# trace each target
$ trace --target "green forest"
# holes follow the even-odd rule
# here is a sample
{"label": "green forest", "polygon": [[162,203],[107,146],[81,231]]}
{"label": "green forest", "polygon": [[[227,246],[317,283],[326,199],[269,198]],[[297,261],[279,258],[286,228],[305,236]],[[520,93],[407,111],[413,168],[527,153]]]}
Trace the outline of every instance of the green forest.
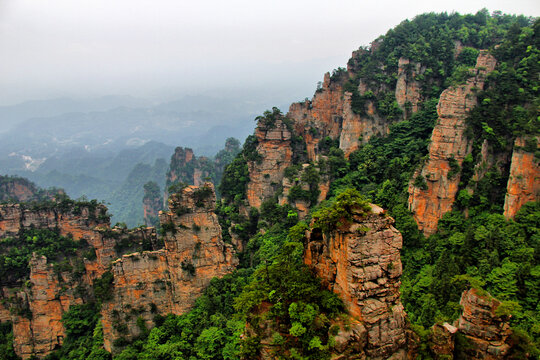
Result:
{"label": "green forest", "polygon": [[[94,283],[95,299],[83,305],[72,306],[62,319],[67,332],[63,347],[49,355],[46,359],[116,359],[120,360],[227,359],[254,359],[261,346],[260,324],[276,329],[272,342],[275,349],[283,349],[283,359],[329,359],[336,331],[331,322],[343,317],[345,309],[338,296],[324,288],[303,262],[305,230],[317,228],[330,233],[353,207],[369,211],[369,202],[381,206],[396,220],[395,227],[403,234],[401,297],[412,328],[420,340],[417,359],[435,359],[427,344],[431,326],[436,323],[454,322],[462,311],[459,302],[462,291],[471,287],[487,292],[502,302],[499,315],[509,319],[513,332],[511,359],[536,358],[540,357],[540,203],[527,203],[511,221],[502,216],[509,167],[491,166],[479,181],[473,175],[485,140],[493,156],[510,152],[517,136],[540,136],[540,21],[522,16],[512,16],[483,10],[473,15],[425,13],[402,23],[377,40],[377,51],[364,50],[348,64],[354,69],[355,77],[344,79],[345,68],[333,70],[332,81],[343,81],[344,90],[352,93],[352,110],[360,114],[366,112],[366,101],[375,102],[377,113],[392,121],[388,136],[372,138],[346,159],[337,139],[325,138],[319,142],[320,161],[312,163],[299,175],[306,158],[301,138],[293,141],[295,162],[284,174],[307,186],[290,189],[288,201],[305,200],[311,205],[309,215],[302,221],[293,205],[278,205],[278,192],[258,209],[250,208],[248,215],[241,215],[249,179],[248,162],[261,161],[255,136],[248,137],[241,150],[225,169],[218,189],[221,196],[216,208],[225,241],[230,243],[232,232],[246,243],[244,251],[239,253],[240,265],[233,273],[213,280],[189,312],[182,315],[155,315],[156,328],[148,329],[140,322],[141,336],[133,341],[114,344],[124,350],[113,356],[102,348],[103,335],[99,319],[99,311],[111,279],[102,279]],[[451,170],[460,176],[459,192],[452,210],[441,219],[436,234],[426,237],[422,234],[407,206],[409,184],[416,170],[426,159],[431,134],[437,120],[437,103],[442,90],[466,80],[480,49],[489,49],[497,61],[497,67],[488,77],[485,90],[477,92],[478,105],[467,118],[467,135],[474,149],[461,166],[455,164]],[[10,248],[9,256],[0,256],[0,273],[26,275],[26,262],[33,251],[46,255],[56,253],[59,258],[80,250],[70,240],[56,234],[29,231],[23,235],[24,243],[16,252],[8,239],[1,241],[0,248]],[[416,112],[400,108],[394,96],[399,57],[406,57],[427,67],[420,79],[423,100]],[[0,359],[14,359],[11,328],[3,323],[0,329]],[[257,119],[270,127],[278,119],[289,120],[275,107]],[[331,180],[327,200],[317,204],[318,186],[323,178]],[[361,96],[357,89],[361,80],[377,91],[368,91]],[[454,58],[455,41],[463,44],[463,51]],[[413,183],[420,188],[425,179],[416,176]],[[540,162],[540,153],[532,144],[529,148]],[[456,344],[457,353],[468,344],[464,341]],[[51,237],[61,241],[52,244]]]}

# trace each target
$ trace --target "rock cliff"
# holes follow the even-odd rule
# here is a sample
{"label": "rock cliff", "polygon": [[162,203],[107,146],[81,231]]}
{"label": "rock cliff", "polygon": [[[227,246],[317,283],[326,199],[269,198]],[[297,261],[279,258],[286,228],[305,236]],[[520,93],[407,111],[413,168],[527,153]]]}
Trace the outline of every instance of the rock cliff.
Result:
{"label": "rock cliff", "polygon": [[413,213],[420,229],[427,235],[433,234],[436,230],[438,221],[446,212],[450,211],[454,202],[460,180],[460,168],[466,155],[470,154],[472,145],[465,135],[467,113],[477,104],[475,91],[483,88],[486,75],[495,69],[496,59],[486,51],[481,51],[477,59],[476,67],[471,72],[466,84],[448,88],[441,94],[437,108],[438,114],[438,120],[432,134],[427,161],[420,170],[416,172],[409,186],[409,208]]}
{"label": "rock cliff", "polygon": [[30,287],[16,295],[19,300],[23,309],[27,309],[26,316],[13,315],[14,348],[16,353],[23,358],[34,356],[40,358],[45,356],[57,347],[62,345],[65,334],[62,318],[63,313],[67,311],[71,305],[82,304],[84,300],[75,291],[75,287],[80,284],[80,279],[74,279],[69,272],[56,273],[52,264],[47,264],[47,257],[34,255],[30,262]]}
{"label": "rock cliff", "polygon": [[19,204],[10,204],[0,206],[0,237],[17,234],[21,229],[33,227],[38,228],[60,229],[61,235],[71,234],[74,239],[80,239],[86,236],[90,236],[93,228],[100,227],[109,227],[109,219],[106,213],[107,209],[104,206],[96,204],[95,206],[88,206],[64,209],[55,206],[31,207]]}
{"label": "rock cliff", "polygon": [[422,101],[421,91],[421,84],[416,78],[425,72],[426,68],[421,66],[421,64],[410,62],[408,59],[400,58],[398,64],[398,78],[396,83],[395,98],[400,107],[405,110],[405,115],[406,117],[417,111],[419,102]]}
{"label": "rock cliff", "polygon": [[[394,221],[375,205],[371,205],[372,211],[366,216],[354,215],[351,223],[330,234],[325,234],[315,230],[309,233],[304,260],[329,289],[340,295],[350,315],[357,321],[351,334],[338,334],[338,338],[342,337],[347,338],[348,345],[344,347],[343,352],[350,348],[357,348],[369,359],[406,359],[406,315],[400,300],[400,278],[402,271],[400,252],[402,245],[402,236],[392,225]],[[353,342],[362,342],[355,346]]]}
{"label": "rock cliff", "polygon": [[[175,183],[181,182],[187,184],[194,184],[194,175],[196,164],[196,158],[194,155],[193,150],[189,148],[177,147],[174,153],[171,157],[169,168],[166,178],[166,193],[167,195],[167,188]],[[164,199],[169,198],[165,196]]]}
{"label": "rock cliff", "polygon": [[258,159],[256,160],[248,161],[249,181],[247,185],[246,193],[249,206],[259,208],[263,201],[273,196],[283,179],[285,169],[291,165],[293,156],[291,141],[292,133],[282,118],[277,118],[273,124],[265,124],[261,119],[255,131],[255,135],[257,140],[256,151]]}
{"label": "rock cliff", "polygon": [[[372,136],[387,134],[389,122],[377,114],[372,103],[368,101],[366,113],[362,115],[354,112],[351,106],[351,93],[344,91],[343,85],[350,78],[351,70],[331,77],[329,73],[325,75],[323,85],[314,95],[312,99],[299,103],[294,103],[290,106],[287,117],[294,120],[294,127],[296,131],[306,142],[308,159],[312,161],[317,161],[319,152],[318,145],[320,141],[326,137],[339,140],[339,147],[344,151],[346,158],[362,144],[366,143]],[[360,96],[368,89],[363,88],[359,87]]]}
{"label": "rock cliff", "polygon": [[154,324],[154,315],[159,314],[164,315],[169,313],[181,314],[188,310],[213,277],[220,277],[232,271],[237,264],[232,246],[223,242],[221,236],[221,230],[215,212],[215,195],[212,183],[205,183],[202,187],[188,186],[181,193],[173,194],[169,200],[169,211],[160,214],[161,226],[164,232],[164,249],[128,254],[113,262],[111,271],[114,276],[112,299],[101,307],[105,349],[114,351],[119,339],[131,339],[141,333],[143,325],[150,329]]}
{"label": "rock cliff", "polygon": [[[540,201],[540,160],[535,153],[540,147],[540,141],[534,137],[529,139],[521,137],[516,139],[512,156],[511,164],[504,207],[504,215],[508,218],[513,218],[518,211],[526,202],[533,201]],[[527,143],[531,144],[526,148]]]}
{"label": "rock cliff", "polygon": [[166,184],[164,201],[168,200],[168,189],[172,184],[183,183],[189,185],[201,186],[207,181],[212,181],[216,186],[220,182],[225,166],[229,164],[240,150],[240,142],[234,138],[227,138],[224,149],[218,152],[214,158],[210,158],[202,156],[196,157],[192,149],[188,148],[177,147],[174,153],[171,157],[169,169],[166,178]]}
{"label": "rock cliff", "polygon": [[468,346],[464,349],[467,359],[476,360],[483,359],[488,360],[503,359],[508,354],[511,346],[507,340],[512,332],[509,325],[504,318],[496,315],[496,310],[502,304],[487,293],[482,293],[474,288],[463,292],[460,303],[463,308],[463,312],[457,322],[458,331],[464,335],[468,341]]}
{"label": "rock cliff", "polygon": [[128,230],[115,228],[110,230],[105,206],[92,202],[80,203],[67,202],[37,207],[17,204],[0,206],[0,238],[18,237],[21,230],[36,229],[58,229],[60,236],[72,236],[76,242],[85,241],[88,245],[73,256],[66,259],[65,265],[50,262],[46,257],[34,254],[29,263],[30,274],[27,281],[20,279],[20,286],[0,281],[2,285],[0,312],[2,321],[9,321],[13,322],[14,346],[16,353],[24,359],[34,356],[41,358],[62,344],[65,333],[61,318],[71,305],[88,302],[94,280],[102,276],[111,264],[122,252],[140,248],[146,244],[151,247],[157,246],[154,228]]}
{"label": "rock cliff", "polygon": [[149,182],[144,185],[143,208],[144,220],[146,226],[156,226],[159,222],[159,211],[163,210],[163,200],[162,196],[161,191],[157,183],[153,182]]}
{"label": "rock cliff", "polygon": [[24,202],[44,200],[52,200],[57,195],[63,195],[64,191],[60,189],[45,190],[37,187],[34,183],[24,178],[13,176],[0,176],[0,203],[9,202],[15,203]]}

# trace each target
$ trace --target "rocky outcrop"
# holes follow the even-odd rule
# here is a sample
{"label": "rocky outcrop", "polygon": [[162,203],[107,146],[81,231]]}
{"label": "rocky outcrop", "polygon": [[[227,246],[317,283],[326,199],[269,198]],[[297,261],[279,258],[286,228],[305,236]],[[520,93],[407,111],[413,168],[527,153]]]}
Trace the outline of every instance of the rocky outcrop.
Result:
{"label": "rocky outcrop", "polygon": [[163,210],[163,201],[160,188],[157,183],[153,182],[149,182],[144,185],[143,208],[145,226],[156,226],[159,222],[159,211]]}
{"label": "rocky outcrop", "polygon": [[[194,172],[196,165],[196,158],[194,155],[193,150],[189,148],[177,147],[174,153],[171,157],[169,168],[166,178],[166,196],[168,187],[176,183],[194,184]],[[163,198],[168,200],[168,195]]]}
{"label": "rocky outcrop", "polygon": [[302,164],[292,168],[289,168],[282,180],[281,186],[282,190],[278,197],[278,201],[279,205],[289,204],[297,209],[300,218],[304,218],[308,215],[310,206],[321,202],[327,197],[330,187],[330,181],[328,175],[321,175],[319,169],[312,165],[308,164]]}
{"label": "rocky outcrop", "polygon": [[160,213],[164,244],[160,245],[154,228],[144,227],[129,230],[124,228],[110,228],[106,207],[93,202],[81,203],[69,201],[30,207],[18,204],[0,205],[0,238],[19,236],[20,231],[32,228],[57,230],[61,236],[72,236],[75,241],[85,241],[88,245],[71,258],[66,259],[66,270],[51,263],[45,257],[34,255],[29,265],[30,273],[27,282],[20,278],[23,288],[9,288],[10,284],[4,284],[0,312],[1,321],[11,321],[13,325],[15,349],[18,355],[25,359],[33,356],[44,357],[56,347],[61,346],[65,333],[61,320],[64,313],[73,305],[88,301],[94,280],[101,277],[110,269],[113,275],[112,301],[104,304],[102,310],[105,345],[112,350],[114,341],[124,336],[131,337],[138,335],[144,326],[152,327],[155,314],[183,313],[191,306],[212,278],[232,271],[237,263],[232,246],[223,243],[217,217],[214,212],[215,204],[215,194],[211,182],[199,187],[189,186],[179,194],[174,194],[170,200],[170,212]]}
{"label": "rocky outcrop", "polygon": [[[331,79],[329,72],[325,75],[323,85],[314,95],[311,101],[307,100],[301,103],[294,103],[290,106],[287,117],[294,120],[294,127],[296,131],[306,142],[308,159],[312,161],[317,161],[319,152],[318,145],[320,141],[326,137],[339,140],[339,147],[344,151],[346,158],[362,144],[366,143],[372,136],[388,133],[389,122],[376,114],[373,104],[368,102],[365,115],[356,114],[351,107],[351,93],[344,92],[343,85],[349,78],[349,72],[345,72]],[[361,96],[367,89],[360,89],[360,85],[359,90]]]}
{"label": "rocky outcrop", "polygon": [[409,186],[409,206],[421,230],[428,236],[436,231],[438,221],[446,212],[450,211],[454,202],[460,180],[460,167],[466,155],[470,154],[472,145],[465,135],[467,113],[477,104],[475,91],[483,88],[486,75],[494,69],[496,64],[496,59],[486,51],[481,51],[478,57],[476,67],[471,72],[471,76],[464,85],[450,87],[442,93],[437,107],[438,115],[438,121],[433,131],[429,148],[429,158],[420,170],[416,172]]}
{"label": "rocky outcrop", "polygon": [[365,216],[354,215],[351,223],[330,234],[324,234],[314,229],[309,235],[304,258],[305,263],[313,269],[315,273],[329,289],[340,295],[350,315],[355,319],[357,324],[350,334],[338,334],[338,338],[343,337],[340,341],[350,345],[356,341],[363,341],[355,346],[370,359],[406,359],[406,315],[400,300],[400,278],[402,271],[400,252],[402,245],[402,236],[392,225],[394,220],[383,213],[383,209],[371,204],[372,212]]}
{"label": "rocky outcrop", "polygon": [[416,80],[418,76],[422,75],[425,72],[426,68],[417,63],[413,63],[404,58],[400,58],[398,64],[398,77],[396,85],[395,96],[397,102],[402,109],[403,109],[406,117],[412,113],[416,112],[418,109],[418,104],[422,99],[420,91],[421,90],[421,86],[420,82]]}
{"label": "rocky outcrop", "polygon": [[73,304],[80,304],[89,300],[83,293],[91,294],[92,283],[107,271],[110,265],[122,252],[147,247],[154,248],[158,247],[154,228],[139,228],[131,230],[116,228],[110,229],[105,206],[95,203],[67,203],[32,208],[22,205],[0,205],[0,238],[11,237],[18,237],[20,231],[32,228],[57,230],[62,236],[72,236],[75,241],[84,241],[88,244],[74,256],[66,259],[66,267],[51,263],[47,258],[34,254],[29,264],[30,273],[27,279],[23,278],[17,286],[0,280],[3,286],[1,294],[2,302],[0,311],[1,321],[11,321],[13,325],[15,352],[24,359],[34,356],[42,358],[62,343],[65,333],[61,320],[63,315]]}
{"label": "rocky outcrop", "polygon": [[452,359],[454,354],[455,340],[455,335],[457,331],[457,328],[447,323],[441,324],[436,324],[432,327],[430,339],[429,346],[432,352],[436,357],[436,359]]}
{"label": "rocky outcrop", "polygon": [[45,190],[38,187],[32,182],[24,178],[13,176],[0,176],[0,203],[9,202],[15,203],[45,200],[53,200],[56,195],[63,195],[64,191],[60,189]]}
{"label": "rocky outcrop", "polygon": [[466,337],[468,344],[463,350],[468,359],[475,360],[479,359],[490,360],[503,359],[509,353],[511,346],[507,341],[511,333],[510,327],[506,320],[496,315],[496,310],[502,304],[488,294],[475,289],[471,289],[463,292],[460,303],[463,308],[462,314],[458,320],[457,325],[458,331]]}
{"label": "rocky outcrop", "polygon": [[164,249],[125,255],[112,263],[112,272],[114,276],[112,300],[102,306],[102,319],[105,349],[115,351],[115,340],[124,338],[131,339],[141,333],[143,325],[149,328],[153,326],[154,316],[158,314],[182,314],[189,309],[213,277],[220,277],[232,271],[237,264],[232,246],[222,241],[221,230],[215,212],[215,195],[212,183],[205,183],[202,187],[189,186],[178,194],[173,194],[169,200],[169,211],[160,214],[161,226],[164,232]]}
{"label": "rocky outcrop", "polygon": [[535,154],[536,150],[540,148],[540,141],[536,138],[529,138],[521,137],[516,139],[512,156],[511,164],[504,207],[504,216],[507,218],[513,218],[522,206],[529,201],[540,201],[540,160]]}
{"label": "rocky outcrop", "polygon": [[109,220],[106,207],[98,203],[93,204],[72,206],[71,204],[63,205],[60,203],[43,206],[31,207],[19,204],[10,204],[0,206],[0,238],[12,235],[16,235],[21,229],[33,227],[38,228],[59,229],[62,236],[67,236],[70,234],[76,240],[83,238],[93,237],[95,228],[109,228]]}
{"label": "rocky outcrop", "polygon": [[165,195],[163,198],[165,202],[162,207],[166,207],[169,193],[169,187],[175,184],[182,184],[200,186],[209,181],[217,185],[220,183],[225,168],[234,158],[240,151],[240,144],[238,140],[234,138],[228,138],[225,143],[225,147],[217,153],[214,158],[210,158],[202,156],[197,157],[190,148],[177,147],[174,153],[171,157],[170,165],[166,177]]}
{"label": "rocky outcrop", "polygon": [[293,153],[291,143],[291,131],[280,117],[272,124],[263,124],[262,119],[259,123],[255,131],[257,142],[256,151],[260,160],[248,161],[249,181],[246,192],[248,202],[251,207],[259,208],[264,200],[270,198],[275,194],[278,187],[282,183],[284,170],[292,164],[292,159]]}
{"label": "rocky outcrop", "polygon": [[[14,349],[17,354],[25,359],[34,356],[40,358],[45,356],[57,347],[62,345],[65,335],[65,331],[61,320],[63,313],[67,311],[71,305],[80,304],[84,301],[75,294],[74,290],[77,279],[73,279],[69,272],[55,273],[53,266],[47,263],[47,259],[43,256],[34,255],[30,262],[30,286],[16,295],[26,310],[26,316],[13,316]],[[67,284],[72,286],[65,286]]]}

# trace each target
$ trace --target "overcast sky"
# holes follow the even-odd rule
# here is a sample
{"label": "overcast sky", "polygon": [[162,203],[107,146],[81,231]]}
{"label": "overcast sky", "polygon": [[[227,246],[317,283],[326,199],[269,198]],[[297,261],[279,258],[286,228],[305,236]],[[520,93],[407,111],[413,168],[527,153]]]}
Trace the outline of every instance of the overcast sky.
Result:
{"label": "overcast sky", "polygon": [[310,92],[304,96],[311,96],[317,81],[321,80],[324,72],[345,64],[352,51],[360,46],[365,45],[403,20],[424,12],[435,11],[474,13],[482,8],[532,16],[540,16],[540,0],[496,0],[490,1],[470,0],[448,1],[423,0],[407,1],[361,0],[270,0],[57,0],[0,0],[0,106],[26,100],[70,96],[82,97],[118,94],[157,98],[186,93],[197,93],[218,88],[236,89],[258,87],[273,89],[296,87]]}

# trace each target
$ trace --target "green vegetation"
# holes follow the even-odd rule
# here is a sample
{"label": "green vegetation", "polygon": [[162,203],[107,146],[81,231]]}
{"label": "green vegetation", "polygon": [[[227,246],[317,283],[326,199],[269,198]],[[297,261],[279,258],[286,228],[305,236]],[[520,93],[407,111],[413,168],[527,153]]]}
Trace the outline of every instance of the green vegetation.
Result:
{"label": "green vegetation", "polygon": [[[474,15],[444,14],[429,13],[417,16],[412,21],[406,20],[372,43],[377,51],[371,51],[367,48],[361,49],[347,64],[354,70],[355,77],[349,80],[343,89],[352,93],[352,108],[356,113],[365,114],[367,101],[372,101],[380,115],[393,120],[398,119],[401,115],[402,111],[393,98],[396,84],[398,69],[398,62],[401,57],[412,62],[404,68],[407,73],[411,74],[414,64],[422,64],[422,69],[415,79],[420,83],[423,99],[438,98],[445,86],[462,82],[467,76],[467,67],[474,66],[478,49],[487,49],[499,43],[511,28],[528,26],[530,20],[523,16],[511,16],[498,13],[491,17],[485,8]],[[454,49],[456,40],[465,46],[459,57],[454,60]],[[368,90],[363,94],[358,93],[358,85],[361,80]]]}
{"label": "green vegetation", "polygon": [[169,315],[165,317],[157,315],[155,319],[158,326],[151,330],[147,336],[138,339],[124,349],[115,359],[127,360],[136,359],[238,359],[240,352],[240,335],[243,330],[245,322],[235,314],[234,299],[239,295],[249,279],[251,271],[247,270],[239,270],[231,274],[227,275],[220,279],[213,279],[203,294],[189,313],[179,316]]}
{"label": "green vegetation", "polygon": [[275,127],[276,125],[276,121],[283,118],[283,114],[281,112],[277,107],[273,107],[271,112],[268,110],[264,112],[262,116],[257,116],[255,119],[261,126],[267,129],[271,129]]}
{"label": "green vegetation", "polygon": [[[331,321],[344,310],[341,301],[334,293],[323,289],[318,280],[313,276],[302,262],[303,250],[302,243],[290,241],[283,244],[279,253],[271,264],[265,263],[260,265],[252,276],[252,280],[245,288],[235,302],[236,309],[247,318],[253,333],[243,342],[242,353],[247,358],[256,351],[259,345],[257,340],[264,336],[265,328],[274,329],[275,333],[273,341],[276,354],[302,357],[304,359],[329,359],[333,340],[329,334]],[[276,331],[284,331],[289,332],[283,336]]]}
{"label": "green vegetation", "polygon": [[[114,344],[123,350],[114,359],[253,359],[261,347],[261,340],[270,341],[276,353],[286,359],[329,359],[336,331],[331,325],[343,314],[343,305],[336,295],[324,289],[302,262],[303,244],[308,224],[326,234],[338,230],[355,216],[364,216],[370,209],[367,198],[387,209],[403,236],[402,300],[414,329],[421,340],[419,351],[420,358],[431,359],[427,345],[430,327],[436,322],[455,320],[461,311],[459,300],[462,292],[471,286],[490,293],[503,302],[496,314],[509,320],[513,328],[513,358],[539,357],[540,342],[540,203],[531,203],[524,205],[513,220],[506,220],[502,214],[509,164],[481,165],[480,148],[487,141],[490,157],[510,153],[516,137],[527,135],[526,150],[538,152],[530,137],[538,133],[539,83],[539,21],[496,13],[491,16],[483,10],[474,15],[425,14],[404,22],[377,40],[370,51],[362,49],[349,61],[356,77],[348,79],[345,68],[332,72],[331,81],[342,83],[345,91],[351,92],[353,112],[365,115],[368,102],[373,104],[378,115],[392,121],[387,136],[372,138],[347,158],[339,147],[339,140],[324,136],[319,143],[319,161],[304,167],[305,144],[279,110],[274,108],[256,119],[263,127],[272,128],[281,119],[292,133],[293,163],[283,174],[292,184],[288,194],[288,202],[307,201],[311,208],[307,219],[299,222],[298,212],[290,205],[279,205],[280,185],[276,185],[276,194],[257,209],[245,211],[246,189],[249,180],[248,161],[256,165],[262,161],[256,136],[247,137],[242,149],[225,169],[219,189],[222,197],[216,209],[225,241],[233,243],[233,236],[243,242],[239,268],[232,274],[213,280],[190,312],[179,316],[155,314],[156,328],[147,330],[141,318],[142,335],[130,343],[121,338]],[[426,190],[428,179],[416,172],[426,159],[430,137],[437,118],[438,97],[445,87],[462,84],[469,76],[480,49],[489,49],[498,59],[497,69],[489,76],[486,90],[477,92],[479,105],[470,113],[468,134],[474,149],[461,164],[453,157],[447,158],[450,168],[448,177],[461,179],[455,207],[440,220],[438,232],[426,239],[421,233],[407,207],[409,183]],[[49,359],[107,359],[109,355],[100,350],[102,331],[97,321],[99,304],[110,296],[111,272],[94,282],[95,303],[73,306],[64,317],[67,335],[64,347],[51,355]],[[55,238],[54,242],[64,241],[61,252],[45,237],[34,250],[34,233],[24,239],[27,251],[10,253],[4,272],[25,271],[30,251],[56,254],[58,261],[78,251],[69,241]],[[416,112],[412,114],[411,103],[400,109],[394,95],[400,57],[412,61],[404,70],[411,75],[417,63],[421,70],[416,76],[422,97]],[[329,180],[329,199],[317,205],[320,182]],[[462,357],[468,341],[458,334],[456,338],[456,358]],[[180,265],[189,276],[197,276],[190,259]],[[203,187],[194,196],[198,207],[208,195]],[[9,353],[9,330],[2,328],[5,347],[0,350]],[[486,170],[479,181],[473,176],[476,165]],[[177,231],[173,223],[162,225],[163,233]],[[0,246],[8,252],[15,248],[7,238]],[[455,41],[464,45],[458,57],[454,56]],[[361,80],[367,89],[362,95],[357,91]],[[313,126],[309,131],[312,136],[323,136]],[[191,168],[183,168],[184,173],[190,174]],[[124,323],[116,329],[126,331]]]}
{"label": "green vegetation", "polygon": [[[216,185],[216,190],[218,197],[221,193],[221,188],[217,186],[221,181],[224,174],[225,168],[237,158],[240,151],[240,144],[238,140],[234,138],[228,138],[225,143],[225,147],[221,150],[212,158],[194,156],[188,161],[184,161],[187,159],[186,154],[190,149],[177,148],[172,156],[167,177],[166,188],[170,194],[180,192],[178,186],[193,184],[196,170],[200,171],[203,180],[211,182]],[[172,177],[176,180],[171,181]]]}
{"label": "green vegetation", "polygon": [[6,360],[18,360],[19,358],[15,353],[13,347],[13,341],[12,324],[8,322],[4,323],[0,323],[0,358]]}
{"label": "green vegetation", "polygon": [[72,305],[69,310],[62,317],[62,322],[66,331],[66,337],[61,348],[55,351],[46,357],[46,360],[74,359],[79,360],[110,360],[112,355],[103,348],[103,333],[101,325],[99,321],[99,307],[94,303],[80,305]]}
{"label": "green vegetation", "polygon": [[192,197],[195,203],[195,206],[199,207],[203,207],[204,206],[204,202],[213,194],[213,191],[211,187],[205,184],[205,185],[194,190],[192,194]]}
{"label": "green vegetation", "polygon": [[338,195],[335,200],[331,205],[321,208],[314,212],[312,216],[314,220],[313,229],[320,229],[325,233],[331,232],[342,226],[346,225],[352,221],[352,215],[361,216],[366,215],[371,209],[368,201],[366,201],[358,191],[354,189],[347,189]]}
{"label": "green vegetation", "polygon": [[532,27],[520,28],[516,25],[511,28],[501,45],[493,52],[498,61],[495,71],[489,75],[485,91],[479,92],[478,97],[479,105],[473,110],[469,119],[469,137],[475,140],[476,147],[473,156],[478,154],[483,140],[487,140],[492,148],[498,153],[512,146],[514,138],[527,134],[531,135],[538,134],[540,130],[540,119],[538,115],[538,109],[540,105],[539,91],[540,87],[540,39],[540,21],[536,21]]}
{"label": "green vegetation", "polygon": [[14,284],[24,281],[30,274],[29,263],[33,253],[47,257],[48,262],[73,268],[73,264],[70,264],[68,258],[73,257],[79,250],[88,249],[88,245],[85,240],[75,241],[69,237],[61,236],[58,231],[46,229],[30,229],[22,231],[17,237],[8,237],[0,240],[0,283],[5,285],[10,284]]}

